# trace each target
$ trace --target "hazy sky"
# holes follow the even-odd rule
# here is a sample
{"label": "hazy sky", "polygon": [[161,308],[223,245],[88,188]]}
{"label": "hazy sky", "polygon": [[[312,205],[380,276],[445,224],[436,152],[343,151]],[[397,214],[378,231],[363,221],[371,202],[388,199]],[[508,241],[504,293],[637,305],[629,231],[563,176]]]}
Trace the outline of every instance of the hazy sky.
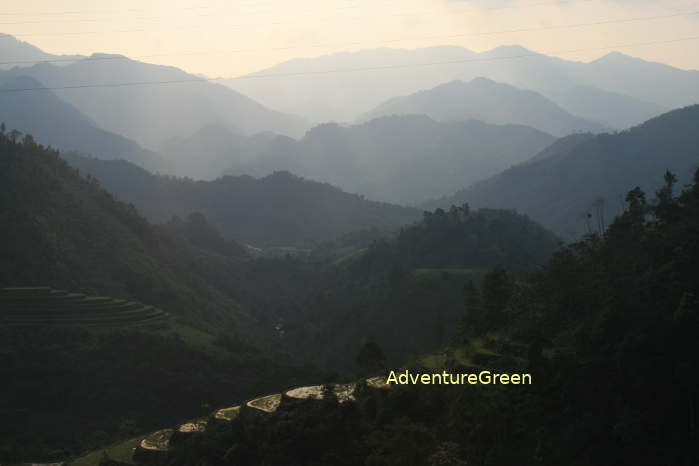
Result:
{"label": "hazy sky", "polygon": [[128,0],[112,1],[76,0],[4,0],[0,17],[0,31],[36,45],[50,53],[63,54],[119,53],[149,62],[175,65],[193,73],[202,73],[212,77],[235,76],[258,70],[294,57],[309,57],[335,52],[377,47],[414,48],[435,45],[460,45],[480,52],[504,44],[519,44],[534,50],[576,60],[588,61],[608,53],[612,47],[631,55],[684,68],[699,69],[699,39],[629,47],[621,45],[663,41],[699,36],[699,13],[699,0],[572,0],[565,2],[546,0],[246,0]]}

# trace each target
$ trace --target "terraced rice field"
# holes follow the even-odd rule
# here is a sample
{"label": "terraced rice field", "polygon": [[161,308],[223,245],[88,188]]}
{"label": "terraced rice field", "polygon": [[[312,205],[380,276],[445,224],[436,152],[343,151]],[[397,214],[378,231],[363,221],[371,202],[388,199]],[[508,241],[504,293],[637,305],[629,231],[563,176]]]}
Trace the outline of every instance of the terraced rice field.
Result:
{"label": "terraced rice field", "polygon": [[279,406],[281,402],[281,394],[274,394],[252,400],[247,403],[248,407],[252,408],[269,413],[276,411]]}
{"label": "terraced rice field", "polygon": [[165,429],[154,432],[145,438],[140,442],[140,447],[145,450],[154,451],[168,451],[170,447],[170,440],[174,432],[174,429]]}
{"label": "terraced rice field", "polygon": [[204,432],[208,423],[208,419],[199,419],[194,421],[183,424],[179,426],[178,431],[181,433],[195,433]]}
{"label": "terraced rice field", "polygon": [[320,385],[313,386],[301,387],[290,390],[286,392],[286,395],[292,398],[299,399],[324,399],[323,387],[324,386]]}
{"label": "terraced rice field", "polygon": [[[123,462],[131,464],[161,464],[162,456],[171,450],[171,446],[181,434],[200,432],[205,430],[210,418],[201,418],[181,425],[176,429],[163,429],[152,433],[140,440],[133,439],[118,445],[112,449],[107,450],[110,456]],[[274,413],[282,403],[282,394],[272,394],[248,401],[245,406],[267,413]],[[286,392],[287,397],[301,399],[322,399],[324,395],[323,385],[316,385],[296,388]],[[356,382],[334,385],[334,393],[339,403],[355,400],[354,392],[357,386]],[[241,407],[237,405],[232,407],[220,409],[212,413],[213,420],[232,421],[240,415]],[[98,450],[77,459],[67,466],[96,466],[102,457],[102,450]],[[377,388],[391,388],[386,383],[386,377],[375,377],[366,380],[367,385]],[[142,455],[137,459],[133,459],[133,450],[139,450],[135,453]],[[141,453],[149,453],[144,457]]]}
{"label": "terraced rice field", "polygon": [[[315,386],[299,387],[286,392],[286,396],[297,399],[324,399],[324,389],[323,385],[317,385]],[[350,401],[355,399],[353,393],[357,384],[351,383],[349,384],[339,384],[334,386],[333,391],[336,398],[339,403]]]}
{"label": "terraced rice field", "polygon": [[231,421],[239,415],[240,411],[240,406],[233,406],[235,407],[226,408],[216,411],[214,415],[215,419],[226,421]]}
{"label": "terraced rice field", "polygon": [[43,287],[31,288],[0,288],[0,324],[18,326],[55,325],[62,326],[122,326],[143,325],[162,321],[169,315],[159,309],[136,302],[108,297],[96,297]]}

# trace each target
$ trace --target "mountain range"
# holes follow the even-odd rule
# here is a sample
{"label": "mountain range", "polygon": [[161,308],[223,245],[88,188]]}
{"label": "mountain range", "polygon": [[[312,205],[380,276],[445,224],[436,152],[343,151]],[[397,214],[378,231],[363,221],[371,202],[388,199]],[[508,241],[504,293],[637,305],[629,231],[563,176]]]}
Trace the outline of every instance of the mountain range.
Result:
{"label": "mountain range", "polygon": [[530,161],[508,169],[499,174],[461,190],[454,195],[426,205],[425,207],[460,205],[466,202],[475,207],[517,209],[568,240],[589,232],[597,232],[616,215],[622,212],[626,193],[637,186],[650,193],[662,186],[664,173],[667,169],[677,176],[681,186],[690,181],[693,172],[699,165],[697,150],[699,146],[699,104],[664,114],[629,130],[617,134],[575,135],[560,140]]}
{"label": "mountain range", "polygon": [[45,90],[26,92],[6,92],[11,89],[42,88],[42,84],[30,77],[20,76],[0,85],[0,122],[4,122],[9,131],[13,129],[30,134],[40,143],[67,151],[75,151],[103,159],[125,159],[153,171],[167,172],[172,171],[171,165],[155,152],[144,149],[133,141],[100,128],[90,119],[73,106],[61,100],[51,90]]}
{"label": "mountain range", "polygon": [[149,64],[132,60],[119,55],[94,54],[87,58],[62,66],[46,63],[0,71],[0,83],[6,83],[20,76],[29,76],[54,91],[58,97],[74,106],[101,127],[131,139],[149,149],[154,149],[165,140],[178,136],[191,134],[207,125],[216,124],[250,134],[263,131],[272,131],[282,134],[301,135],[308,125],[300,118],[270,110],[251,99],[224,86],[200,78],[173,67]]}
{"label": "mountain range", "polygon": [[208,125],[187,136],[179,136],[168,139],[158,146],[158,151],[162,154],[167,154],[167,158],[175,167],[175,173],[179,176],[186,176],[194,179],[207,180],[213,180],[223,175],[231,166],[250,161],[274,145],[277,139],[286,140],[291,138],[268,132],[258,133],[250,136],[228,127],[217,125]]}
{"label": "mountain range", "polygon": [[377,118],[361,124],[343,126],[332,123],[320,125],[312,129],[301,140],[281,137],[268,141],[267,149],[232,167],[231,173],[264,176],[279,170],[285,170],[312,179],[326,181],[347,191],[361,194],[370,199],[407,205],[420,203],[431,198],[438,197],[526,160],[550,144],[554,139],[551,135],[526,126],[489,124],[474,120],[447,122],[438,122],[423,115],[408,115]]}
{"label": "mountain range", "polygon": [[387,115],[422,114],[439,121],[453,121],[473,119],[495,124],[516,124],[529,126],[557,136],[565,136],[574,132],[600,132],[606,129],[603,125],[572,115],[545,97],[533,91],[522,90],[506,84],[498,83],[486,78],[477,78],[469,82],[454,81],[404,97],[393,97],[359,118],[365,120]]}
{"label": "mountain range", "polygon": [[[604,108],[591,108],[592,114],[579,115],[623,129],[629,122],[636,124],[644,121],[635,117],[635,111],[643,102],[669,109],[699,102],[698,71],[681,69],[628,56],[616,51],[588,63],[556,58],[513,45],[500,47],[480,53],[456,46],[429,47],[411,50],[383,48],[339,53],[311,58],[293,59],[255,73],[223,81],[227,85],[273,108],[301,115],[312,121],[351,121],[370,109],[393,97],[410,94],[456,80],[469,81],[477,77],[484,77],[524,89],[534,90],[549,97],[557,97],[583,85],[601,97],[612,93],[620,106],[613,111],[623,116],[611,121]],[[566,107],[570,99],[563,98],[556,103],[575,115],[576,106]]]}
{"label": "mountain range", "polygon": [[91,175],[120,200],[134,205],[143,216],[156,223],[168,222],[174,217],[186,218],[193,213],[200,213],[227,239],[258,247],[286,247],[307,248],[318,242],[329,240],[353,231],[370,228],[394,230],[419,218],[420,210],[369,201],[358,195],[346,193],[328,184],[303,179],[286,172],[277,172],[259,179],[248,176],[227,176],[211,181],[194,181],[190,179],[155,175],[125,161],[106,161],[65,153],[64,158],[82,173]]}
{"label": "mountain range", "polygon": [[2,58],[0,65],[0,70],[12,68],[16,66],[27,66],[39,61],[50,60],[54,60],[58,64],[65,63],[85,57],[78,55],[55,55],[47,53],[35,46],[27,42],[22,41],[8,34],[0,33],[0,55]]}

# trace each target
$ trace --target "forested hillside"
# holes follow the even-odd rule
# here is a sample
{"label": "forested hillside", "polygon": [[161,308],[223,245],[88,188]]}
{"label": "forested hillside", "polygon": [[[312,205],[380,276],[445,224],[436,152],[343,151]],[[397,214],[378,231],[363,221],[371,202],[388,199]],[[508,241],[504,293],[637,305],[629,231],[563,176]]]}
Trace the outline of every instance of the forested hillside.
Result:
{"label": "forested hillside", "polygon": [[695,332],[699,317],[699,284],[695,270],[699,252],[699,170],[692,185],[675,198],[675,176],[668,172],[655,200],[650,201],[638,187],[625,195],[625,210],[603,236],[593,235],[559,250],[541,271],[528,279],[517,279],[502,269],[490,270],[480,287],[466,281],[459,335],[451,347],[402,365],[416,373],[524,373],[532,374],[531,384],[401,386],[379,389],[364,386],[351,404],[330,399],[283,402],[277,411],[254,418],[240,417],[227,424],[217,425],[189,443],[173,448],[169,463],[179,465],[218,460],[223,464],[254,465],[318,464],[331,466],[363,464],[423,466],[482,464],[497,465],[543,464],[618,465],[697,464],[696,425],[698,347]]}
{"label": "forested hillside", "polygon": [[330,185],[301,178],[286,172],[279,172],[257,179],[250,176],[226,176],[210,182],[154,175],[129,163],[104,161],[67,154],[68,161],[82,172],[93,176],[120,200],[134,204],[139,212],[154,222],[167,222],[175,215],[184,218],[194,212],[201,212],[212,225],[226,238],[257,246],[289,246],[309,248],[318,242],[328,240],[355,230],[373,227],[395,229],[418,218],[419,210],[365,200],[362,196],[346,193]]}
{"label": "forested hillside", "polygon": [[[0,378],[5,382],[0,389],[0,411],[4,420],[0,438],[0,462],[57,460],[134,435],[186,416],[195,416],[209,404],[220,404],[267,389],[280,389],[313,373],[309,368],[292,368],[287,357],[262,350],[275,335],[273,327],[260,319],[254,284],[262,272],[243,272],[246,258],[241,246],[221,238],[199,213],[161,227],[152,226],[129,205],[117,201],[92,178],[83,178],[55,152],[36,144],[30,135],[15,141],[15,134],[0,133],[0,271],[0,287],[52,287],[73,292],[57,291],[55,300],[27,301],[33,293],[21,293],[17,299],[0,292]],[[274,270],[260,266],[271,282],[275,280]],[[125,325],[133,321],[144,325]]]}
{"label": "forested hillside", "polygon": [[[455,321],[461,313],[463,280],[470,278],[479,281],[486,270],[499,265],[518,276],[527,276],[547,260],[558,245],[557,237],[527,218],[513,212],[484,209],[472,212],[467,206],[425,213],[423,221],[404,228],[394,237],[377,239],[364,249],[347,251],[342,245],[338,246],[344,253],[318,274],[315,285],[304,295],[289,298],[272,314],[285,330],[280,343],[285,350],[329,368],[343,368],[346,372],[355,370],[354,359],[363,343],[373,341],[379,342],[388,360],[397,363],[421,351],[432,350],[451,341],[455,334]],[[322,352],[315,351],[320,346],[327,349]]]}
{"label": "forested hillside", "polygon": [[82,178],[77,171],[60,158],[58,152],[38,146],[30,135],[16,141],[13,134],[1,134],[0,139],[0,179],[4,188],[0,194],[2,228],[0,282],[5,286],[51,285],[63,289],[82,290],[116,296],[132,297],[164,307],[186,319],[214,322],[235,322],[235,309],[240,307],[228,296],[215,288],[188,266],[197,254],[195,248],[184,249],[172,238],[140,216],[133,207],[120,202],[101,188],[95,178]]}
{"label": "forested hillside", "polygon": [[695,130],[699,122],[699,106],[695,105],[670,112],[624,132],[600,135],[590,138],[575,135],[568,140],[560,141],[530,162],[513,167],[496,176],[470,186],[449,197],[427,205],[432,208],[438,205],[445,207],[466,202],[475,207],[485,207],[515,209],[530,216],[566,239],[576,238],[585,233],[600,230],[622,211],[624,193],[637,185],[646,190],[653,190],[659,187],[658,174],[668,169],[676,173],[681,185],[689,181],[692,173],[699,163],[697,152],[699,145],[699,133]]}

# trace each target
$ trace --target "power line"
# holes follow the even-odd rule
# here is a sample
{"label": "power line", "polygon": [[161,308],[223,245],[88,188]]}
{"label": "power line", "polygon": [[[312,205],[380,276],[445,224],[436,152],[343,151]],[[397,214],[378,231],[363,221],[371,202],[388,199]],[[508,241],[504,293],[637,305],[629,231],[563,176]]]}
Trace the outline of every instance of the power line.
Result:
{"label": "power line", "polygon": [[[141,9],[131,9],[127,10],[118,10],[102,13],[109,16],[101,18],[85,18],[61,20],[25,20],[9,22],[0,22],[0,25],[46,24],[47,23],[54,24],[59,23],[73,23],[109,21],[115,19],[114,14],[149,12],[151,10]],[[127,18],[130,20],[157,20],[171,18],[179,18],[190,19],[191,15],[186,16],[164,15],[163,14],[131,18]],[[356,1],[352,5],[340,6],[329,8],[324,8],[319,11],[335,10],[338,11],[347,9],[360,8]],[[70,12],[46,13],[37,13],[38,16],[45,15],[58,16],[62,15],[85,14],[78,11]],[[256,16],[267,13],[261,9],[260,11],[253,11],[249,14],[241,15],[239,11],[236,11],[236,17],[245,16]],[[212,10],[214,7],[202,6],[181,8],[184,10]],[[295,9],[294,12],[316,12],[320,9],[314,8]],[[203,13],[195,16],[204,16],[208,17],[212,16],[221,17],[221,13]],[[578,2],[595,1],[597,0],[565,0]],[[94,14],[96,13],[85,12],[88,14]],[[273,5],[270,1],[267,5]],[[0,14],[1,17],[8,14]]]}
{"label": "power line", "polygon": [[[541,2],[485,8],[480,8],[479,11],[490,11],[529,8],[543,6],[560,6],[583,3],[596,2],[602,0],[559,0],[557,1],[551,1]],[[431,16],[438,15],[432,10],[423,10],[423,11],[403,13],[398,13],[387,15],[388,17]],[[61,36],[80,35],[83,33],[67,32],[50,33],[14,34],[17,37],[50,36]],[[22,21],[18,22],[6,22],[0,23],[2,25],[44,24],[44,21]],[[92,23],[102,21],[101,19],[74,19],[76,20],[61,21],[66,23],[83,22]],[[164,18],[162,15],[149,17],[133,18],[135,20],[155,20]],[[98,34],[118,32],[130,32],[128,31],[89,31],[84,34]],[[327,10],[338,10],[358,8],[357,4],[349,6],[330,8]],[[275,25],[288,24],[288,21],[273,21],[264,23],[267,25]],[[237,24],[239,25],[227,25],[226,28],[239,28],[250,25]],[[201,14],[196,16],[203,17],[220,16],[222,15],[213,13],[211,14]],[[298,10],[295,12],[317,12],[317,9],[306,9],[304,10]],[[364,15],[352,18],[354,20],[363,19]],[[143,30],[135,30],[132,32],[140,32]]]}
{"label": "power line", "polygon": [[347,72],[375,71],[391,69],[402,69],[406,68],[468,63],[475,62],[485,62],[537,57],[544,57],[564,53],[572,53],[644,46],[674,43],[699,39],[699,36],[694,36],[660,41],[656,41],[624,44],[602,47],[561,50],[548,52],[544,54],[535,52],[510,56],[496,57],[483,57],[459,60],[439,61],[422,63],[404,64],[324,70],[318,71],[250,75],[233,78],[202,78],[160,81],[148,81],[117,83],[71,85],[67,86],[0,89],[0,93],[19,92],[67,90],[94,88],[111,88],[152,85],[164,85],[190,83],[209,82],[226,79],[258,79],[331,74]]}
{"label": "power line", "polygon": [[[478,10],[485,11],[491,11],[513,9],[528,8],[542,6],[562,6],[577,3],[586,3],[599,1],[601,0],[560,0],[556,1],[537,2],[515,5],[506,5],[497,7],[481,8]],[[51,24],[60,23],[75,23],[88,22],[88,23],[113,20],[115,14],[141,12],[145,12],[150,11],[145,9],[131,9],[127,10],[118,10],[103,13],[111,16],[97,19],[91,18],[72,19],[57,21],[50,20]],[[0,25],[45,24],[48,20],[21,20],[23,21],[5,22],[0,22]],[[434,10],[423,10],[415,12],[393,14],[388,16],[408,16],[430,14]],[[160,19],[172,17],[177,18],[181,16],[163,15],[148,16],[128,19],[133,20],[141,20]],[[360,6],[356,1],[351,5],[322,9],[319,11],[328,10],[342,10],[359,8]],[[55,13],[38,13],[37,16],[48,15],[55,16],[67,14],[85,14],[78,11]],[[212,7],[201,6],[181,8],[184,10],[211,10]],[[318,8],[307,8],[293,11],[296,13],[301,12],[319,12]],[[198,16],[222,16],[214,12],[207,14],[196,15]],[[0,16],[17,15],[17,14],[0,13]],[[236,16],[241,16],[237,11]],[[254,15],[243,15],[245,16],[255,16]]]}
{"label": "power line", "polygon": [[[398,42],[418,40],[449,39],[460,37],[492,35],[514,33],[569,29],[612,24],[618,24],[693,16],[699,14],[699,11],[631,18],[615,19],[573,24],[522,28],[503,30],[475,32],[436,36],[428,36],[392,39],[378,42],[372,41],[358,41],[339,44],[334,44],[335,47],[342,47],[369,44],[381,45]],[[53,59],[0,62],[0,66],[67,62],[136,59],[171,56],[239,53],[275,50],[276,51],[303,48],[311,48],[326,47],[330,44],[313,44],[311,45],[278,47],[274,48],[243,49],[215,52],[189,52],[154,54],[134,56],[130,58],[125,56],[104,56],[78,59],[72,58],[59,58]]]}
{"label": "power line", "polygon": [[[60,16],[78,14],[99,14],[110,15],[127,12],[146,12],[151,10],[143,8],[133,8],[129,9],[103,10],[69,10],[46,12],[0,12],[0,16]],[[168,6],[168,9],[190,10],[201,9],[209,9],[214,8],[208,5],[200,5],[198,6],[176,7]],[[260,5],[260,1],[250,1],[248,2],[239,2],[240,6]],[[273,2],[262,3],[270,6]]]}

